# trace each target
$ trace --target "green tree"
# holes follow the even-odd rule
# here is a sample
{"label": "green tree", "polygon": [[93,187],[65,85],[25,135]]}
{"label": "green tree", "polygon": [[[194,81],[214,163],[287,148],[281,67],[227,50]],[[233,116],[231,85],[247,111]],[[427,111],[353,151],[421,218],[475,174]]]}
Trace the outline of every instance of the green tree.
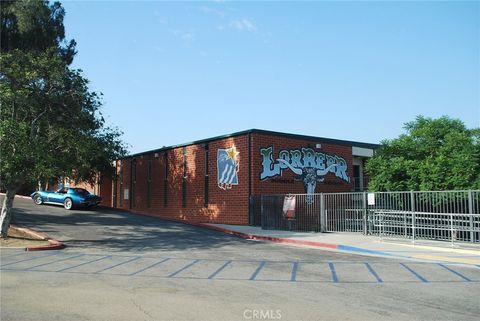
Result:
{"label": "green tree", "polygon": [[75,55],[75,41],[65,42],[63,21],[64,11],[61,5],[57,2],[51,5],[46,1],[19,1],[2,2],[1,11],[1,30],[0,78],[0,188],[6,192],[0,216],[1,236],[6,238],[11,219],[14,196],[22,185],[44,181],[54,177],[67,176],[77,180],[92,181],[99,172],[108,173],[111,168],[111,161],[125,154],[125,148],[120,138],[122,134],[117,129],[107,127],[100,111],[101,100],[98,94],[89,90],[88,81],[82,75],[81,70],[72,69],[70,65]]}
{"label": "green tree", "polygon": [[381,146],[366,164],[366,171],[370,176],[369,189],[375,191],[438,190],[480,189],[480,129],[467,129],[462,121],[445,116],[435,119],[419,116],[413,121],[405,124],[406,133],[395,139],[382,141]]}

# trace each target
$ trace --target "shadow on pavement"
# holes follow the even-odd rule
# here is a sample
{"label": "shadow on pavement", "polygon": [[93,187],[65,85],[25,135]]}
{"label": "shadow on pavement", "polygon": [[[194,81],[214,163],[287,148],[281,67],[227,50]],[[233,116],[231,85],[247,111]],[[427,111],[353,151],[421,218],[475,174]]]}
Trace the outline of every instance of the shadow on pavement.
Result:
{"label": "shadow on pavement", "polygon": [[167,221],[160,219],[107,209],[75,210],[69,211],[53,206],[35,206],[30,209],[20,208],[14,208],[14,215],[12,223],[38,230],[60,240],[70,247],[82,247],[87,248],[92,247],[120,251],[143,250],[141,251],[156,250],[170,251],[179,250],[213,249],[235,244],[251,245],[252,243],[235,237],[189,225]]}

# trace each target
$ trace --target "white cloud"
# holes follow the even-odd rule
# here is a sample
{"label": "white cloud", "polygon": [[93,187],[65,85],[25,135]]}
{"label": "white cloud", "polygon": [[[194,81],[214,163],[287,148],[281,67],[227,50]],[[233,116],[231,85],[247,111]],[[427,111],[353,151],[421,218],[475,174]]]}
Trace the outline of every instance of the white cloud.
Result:
{"label": "white cloud", "polygon": [[242,19],[235,20],[230,23],[230,26],[240,31],[256,32],[257,30],[257,28],[254,23],[250,20],[246,18],[242,18]]}
{"label": "white cloud", "polygon": [[195,34],[193,30],[187,31],[177,30],[173,30],[172,33],[174,36],[180,39],[184,42],[188,44],[192,42],[193,42],[194,38],[195,38]]}
{"label": "white cloud", "polygon": [[205,13],[209,14],[213,14],[218,16],[222,18],[223,18],[226,16],[226,12],[222,10],[210,7],[204,6],[203,6],[199,9]]}

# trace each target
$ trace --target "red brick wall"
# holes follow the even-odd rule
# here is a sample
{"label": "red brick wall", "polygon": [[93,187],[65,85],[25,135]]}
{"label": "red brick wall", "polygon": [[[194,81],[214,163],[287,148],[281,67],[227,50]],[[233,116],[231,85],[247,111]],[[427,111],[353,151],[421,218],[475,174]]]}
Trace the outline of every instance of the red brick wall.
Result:
{"label": "red brick wall", "polygon": [[[136,157],[136,168],[135,203],[133,201],[131,210],[175,219],[186,220],[193,222],[208,222],[238,224],[248,224],[248,135],[209,142],[209,180],[208,184],[209,192],[209,199],[208,206],[204,207],[205,179],[205,148],[201,145],[191,145],[186,147],[186,160],[187,166],[186,183],[186,203],[183,207],[182,197],[183,183],[183,147],[176,148],[166,151],[168,159],[167,192],[167,207],[164,203],[165,187],[165,156],[160,153],[157,158],[154,153],[147,154]],[[218,187],[217,180],[217,150],[230,148],[234,143],[238,152],[239,170],[238,175],[239,185],[234,185],[230,190],[224,190]],[[124,209],[130,209],[130,200],[124,200],[120,202],[120,194],[127,188],[131,189],[131,157],[117,162],[117,173],[118,177],[117,186],[117,207]],[[151,194],[151,203],[149,208],[147,199],[148,181],[148,163],[150,159],[152,165]],[[123,162],[123,189],[120,183],[120,167]]]}
{"label": "red brick wall", "polygon": [[[353,186],[353,165],[352,146],[337,145],[325,143],[321,141],[315,141],[289,138],[272,135],[253,133],[251,146],[252,158],[252,195],[271,194],[305,193],[303,182],[294,180],[296,175],[289,169],[283,170],[281,176],[260,180],[260,175],[262,171],[262,156],[260,152],[261,148],[273,147],[272,158],[275,160],[278,156],[279,151],[284,149],[288,150],[293,149],[311,148],[316,152],[320,152],[331,155],[335,154],[345,159],[347,166],[347,172],[351,182],[348,183],[335,176],[333,173],[328,173],[322,183],[318,182],[315,191],[316,193],[327,192],[347,192],[352,190]],[[275,179],[294,181],[293,183],[283,183],[275,182]],[[321,148],[316,148],[317,143],[321,144]]]}
{"label": "red brick wall", "polygon": [[[117,161],[116,204],[113,204],[114,197],[113,193],[108,194],[108,180],[102,180],[101,195],[105,202],[111,206],[168,218],[198,222],[205,222],[235,224],[248,224],[249,168],[248,153],[249,149],[248,134],[209,142],[209,199],[208,206],[204,207],[205,179],[205,147],[201,144],[186,146],[187,173],[186,178],[186,205],[182,205],[183,167],[183,147],[166,150],[168,162],[167,186],[165,190],[165,156],[163,152],[146,154],[135,157],[136,163],[135,200],[131,202],[123,198],[124,190],[128,188],[132,197],[131,184],[131,157]],[[348,169],[349,183],[338,178],[332,173],[326,174],[324,183],[318,183],[315,192],[336,192],[351,191],[353,186],[353,164],[351,146],[336,145],[323,142],[282,137],[268,134],[251,133],[251,195],[270,194],[304,193],[304,182],[282,183],[275,182],[271,179],[259,180],[262,169],[262,161],[261,148],[273,147],[273,159],[278,158],[278,152],[283,149],[300,149],[310,147],[315,151],[331,155],[335,154],[345,159]],[[237,147],[239,167],[238,177],[239,183],[228,190],[219,189],[217,182],[217,150],[230,148],[233,144]],[[290,169],[286,169],[275,179],[292,180],[296,176]],[[148,186],[148,166],[151,161],[151,199],[149,207],[147,194]],[[123,179],[121,179],[120,169],[123,163]],[[322,144],[320,150],[315,147],[316,143]],[[165,192],[167,197],[167,203],[165,207]]]}

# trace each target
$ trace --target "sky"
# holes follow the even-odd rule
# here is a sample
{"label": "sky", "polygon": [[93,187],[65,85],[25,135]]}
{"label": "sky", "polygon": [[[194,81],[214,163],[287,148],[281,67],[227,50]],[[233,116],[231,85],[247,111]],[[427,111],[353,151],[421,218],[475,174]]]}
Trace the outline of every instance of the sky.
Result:
{"label": "sky", "polygon": [[103,112],[108,125],[117,127],[124,132],[124,139],[134,153],[254,128],[306,135],[373,143],[397,137],[404,132],[403,125],[419,115],[436,118],[445,115],[462,120],[469,128],[480,127],[480,2],[335,2],[213,1],[209,2],[119,1],[64,1],[66,38],[76,40],[78,53],[72,67],[81,69],[90,82],[90,89],[103,93]]}

